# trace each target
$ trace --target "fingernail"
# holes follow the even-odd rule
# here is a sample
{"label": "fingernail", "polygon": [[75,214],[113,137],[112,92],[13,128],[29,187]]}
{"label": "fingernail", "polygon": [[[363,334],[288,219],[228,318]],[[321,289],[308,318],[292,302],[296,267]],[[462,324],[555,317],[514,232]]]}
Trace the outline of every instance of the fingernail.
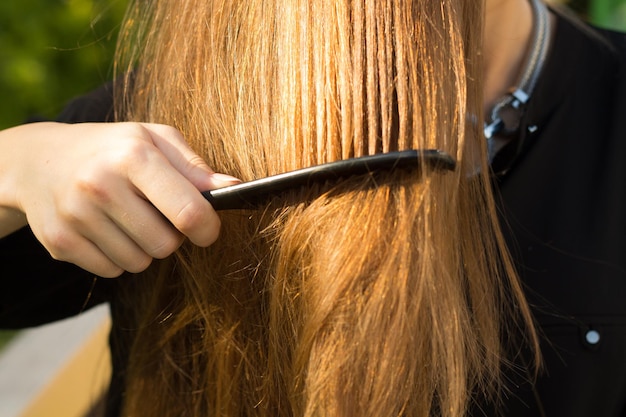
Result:
{"label": "fingernail", "polygon": [[242,182],[241,180],[235,177],[226,174],[218,173],[214,173],[211,175],[211,179],[217,182],[224,183],[227,185],[237,184]]}

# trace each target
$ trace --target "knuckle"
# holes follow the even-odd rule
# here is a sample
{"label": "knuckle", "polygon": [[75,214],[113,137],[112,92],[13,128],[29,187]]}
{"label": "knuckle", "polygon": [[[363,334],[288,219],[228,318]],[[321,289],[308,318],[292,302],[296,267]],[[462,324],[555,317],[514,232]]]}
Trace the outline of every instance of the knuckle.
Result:
{"label": "knuckle", "polygon": [[217,240],[219,234],[220,224],[219,218],[210,205],[201,200],[200,202],[190,202],[180,210],[173,222],[174,226],[184,235],[190,238],[193,243],[200,246],[208,246]]}
{"label": "knuckle", "polygon": [[116,125],[120,130],[119,135],[130,138],[135,138],[144,141],[150,138],[150,134],[148,129],[142,124],[137,122],[124,122]]}
{"label": "knuckle", "polygon": [[115,136],[122,140],[115,143],[118,144],[113,148],[109,158],[104,160],[105,165],[104,170],[108,167],[113,170],[135,168],[146,162],[154,152],[150,133],[146,127],[139,123],[129,122],[116,125],[116,131],[112,132]]}
{"label": "knuckle", "polygon": [[137,137],[132,137],[127,140],[124,148],[119,151],[115,157],[114,164],[118,164],[125,169],[131,169],[140,167],[149,162],[152,157],[154,150],[152,146],[144,140]]}
{"label": "knuckle", "polygon": [[194,167],[202,167],[210,171],[212,171],[205,161],[202,157],[196,154],[194,154],[188,158],[186,164],[187,162],[187,169],[190,170]]}
{"label": "knuckle", "polygon": [[71,260],[71,255],[75,240],[71,232],[68,228],[60,227],[47,227],[42,230],[41,242],[51,255],[53,259],[61,261],[67,261]]}
{"label": "knuckle", "polygon": [[114,264],[109,265],[111,266],[106,266],[101,268],[101,270],[96,272],[96,273],[99,277],[106,278],[116,278],[122,275],[125,271],[124,269]]}
{"label": "knuckle", "polygon": [[186,142],[185,141],[181,132],[176,128],[170,125],[157,123],[150,123],[146,124],[142,124],[141,126],[145,131],[148,135],[152,136],[151,131],[162,137],[166,137],[171,141],[176,141],[182,143]]}
{"label": "knuckle", "polygon": [[[113,199],[113,195],[107,182],[100,179],[99,176],[93,175],[85,175],[77,180],[75,187],[78,195],[80,196],[84,196],[100,205],[106,206],[110,204]],[[79,208],[75,200],[70,198],[71,199],[66,199],[66,203],[64,205],[66,214],[74,214]]]}
{"label": "knuckle", "polygon": [[186,235],[195,231],[199,227],[206,223],[208,209],[205,204],[203,204],[193,201],[186,204],[177,214],[173,222],[176,228]]}
{"label": "knuckle", "polygon": [[151,265],[153,258],[147,254],[142,254],[136,256],[130,261],[126,265],[122,265],[123,269],[131,273],[139,273],[147,269]]}
{"label": "knuckle", "polygon": [[176,236],[165,239],[159,242],[152,248],[147,252],[154,258],[159,259],[163,259],[169,256],[179,248],[183,241],[183,237],[178,233],[176,233]]}

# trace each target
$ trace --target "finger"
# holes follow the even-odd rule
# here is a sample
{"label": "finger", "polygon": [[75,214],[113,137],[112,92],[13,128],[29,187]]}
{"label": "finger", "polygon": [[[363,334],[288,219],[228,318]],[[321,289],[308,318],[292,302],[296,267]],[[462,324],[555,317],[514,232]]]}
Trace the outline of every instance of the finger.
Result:
{"label": "finger", "polygon": [[170,126],[155,124],[143,124],[150,133],[153,143],[165,156],[172,165],[178,171],[194,185],[198,189],[202,191],[219,188],[239,183],[242,181],[232,176],[220,173],[216,173],[207,165],[205,161],[190,148],[179,131]]}
{"label": "finger", "polygon": [[120,276],[124,271],[124,269],[109,259],[96,245],[67,227],[50,227],[40,228],[35,225],[31,225],[34,234],[54,259],[61,261],[72,263],[83,269],[101,277],[110,278]]}
{"label": "finger", "polygon": [[71,257],[65,261],[72,263],[100,277],[107,278],[114,278],[118,277],[124,273],[125,269],[121,267],[112,261],[95,245],[91,242],[85,240],[81,245],[82,249],[76,254],[80,254],[80,256]]}
{"label": "finger", "polygon": [[117,197],[122,199],[107,209],[108,219],[113,222],[123,235],[133,241],[135,245],[152,258],[162,259],[172,254],[182,244],[184,237],[152,204],[128,190],[126,193],[122,192]]}
{"label": "finger", "polygon": [[158,152],[152,152],[146,159],[145,164],[129,166],[129,173],[128,177],[131,182],[147,200],[171,222],[174,227],[190,239],[194,243],[201,246],[208,246],[217,239],[220,223],[217,214],[194,185],[178,171],[172,167],[162,154]]}
{"label": "finger", "polygon": [[83,231],[83,236],[97,247],[110,261],[124,270],[133,273],[138,273],[143,271],[148,268],[152,261],[153,257],[137,244],[124,230],[120,229],[117,224],[107,217],[103,216],[101,220],[90,224],[91,227]]}
{"label": "finger", "polygon": [[[152,258],[165,258],[175,251],[184,240],[184,236],[151,204],[145,199],[143,193],[139,196],[134,187],[129,187],[128,181],[123,178],[110,178],[103,188],[100,182],[87,178],[80,182],[79,192],[71,194],[57,203],[58,218],[70,227],[89,239],[95,244],[116,263],[131,272],[138,272],[146,268]],[[80,198],[72,197],[77,194]]]}
{"label": "finger", "polygon": [[[68,235],[76,234],[92,243],[114,264],[127,271],[135,273],[145,270],[150,264],[153,257],[165,257],[172,253],[183,241],[182,235],[152,206],[132,191],[125,180],[117,180],[111,179],[107,190],[89,185],[85,182],[81,182],[80,193],[70,193],[56,203],[56,209],[52,214],[54,221],[49,224],[59,224],[58,228],[63,228]],[[63,243],[60,249],[67,259],[72,242]]]}

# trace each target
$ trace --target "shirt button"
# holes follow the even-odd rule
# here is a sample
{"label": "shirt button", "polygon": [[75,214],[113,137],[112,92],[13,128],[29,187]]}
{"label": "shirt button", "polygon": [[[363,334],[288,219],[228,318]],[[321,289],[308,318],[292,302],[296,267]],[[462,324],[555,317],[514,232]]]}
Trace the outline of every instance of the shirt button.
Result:
{"label": "shirt button", "polygon": [[600,341],[600,334],[598,331],[594,330],[588,330],[585,335],[585,341],[591,345],[597,345]]}

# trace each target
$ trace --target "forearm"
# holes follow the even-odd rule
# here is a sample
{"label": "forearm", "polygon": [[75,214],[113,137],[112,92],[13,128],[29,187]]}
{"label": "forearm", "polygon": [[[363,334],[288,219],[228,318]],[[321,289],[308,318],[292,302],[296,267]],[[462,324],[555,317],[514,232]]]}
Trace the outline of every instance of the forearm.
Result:
{"label": "forearm", "polygon": [[0,238],[4,237],[25,226],[27,222],[25,214],[16,207],[16,203],[11,185],[13,168],[13,164],[19,164],[18,158],[22,153],[18,148],[22,143],[20,136],[22,130],[19,127],[0,131]]}
{"label": "forearm", "polygon": [[0,207],[0,239],[18,230],[27,225],[26,216],[21,212],[17,210],[9,208],[4,207]]}

